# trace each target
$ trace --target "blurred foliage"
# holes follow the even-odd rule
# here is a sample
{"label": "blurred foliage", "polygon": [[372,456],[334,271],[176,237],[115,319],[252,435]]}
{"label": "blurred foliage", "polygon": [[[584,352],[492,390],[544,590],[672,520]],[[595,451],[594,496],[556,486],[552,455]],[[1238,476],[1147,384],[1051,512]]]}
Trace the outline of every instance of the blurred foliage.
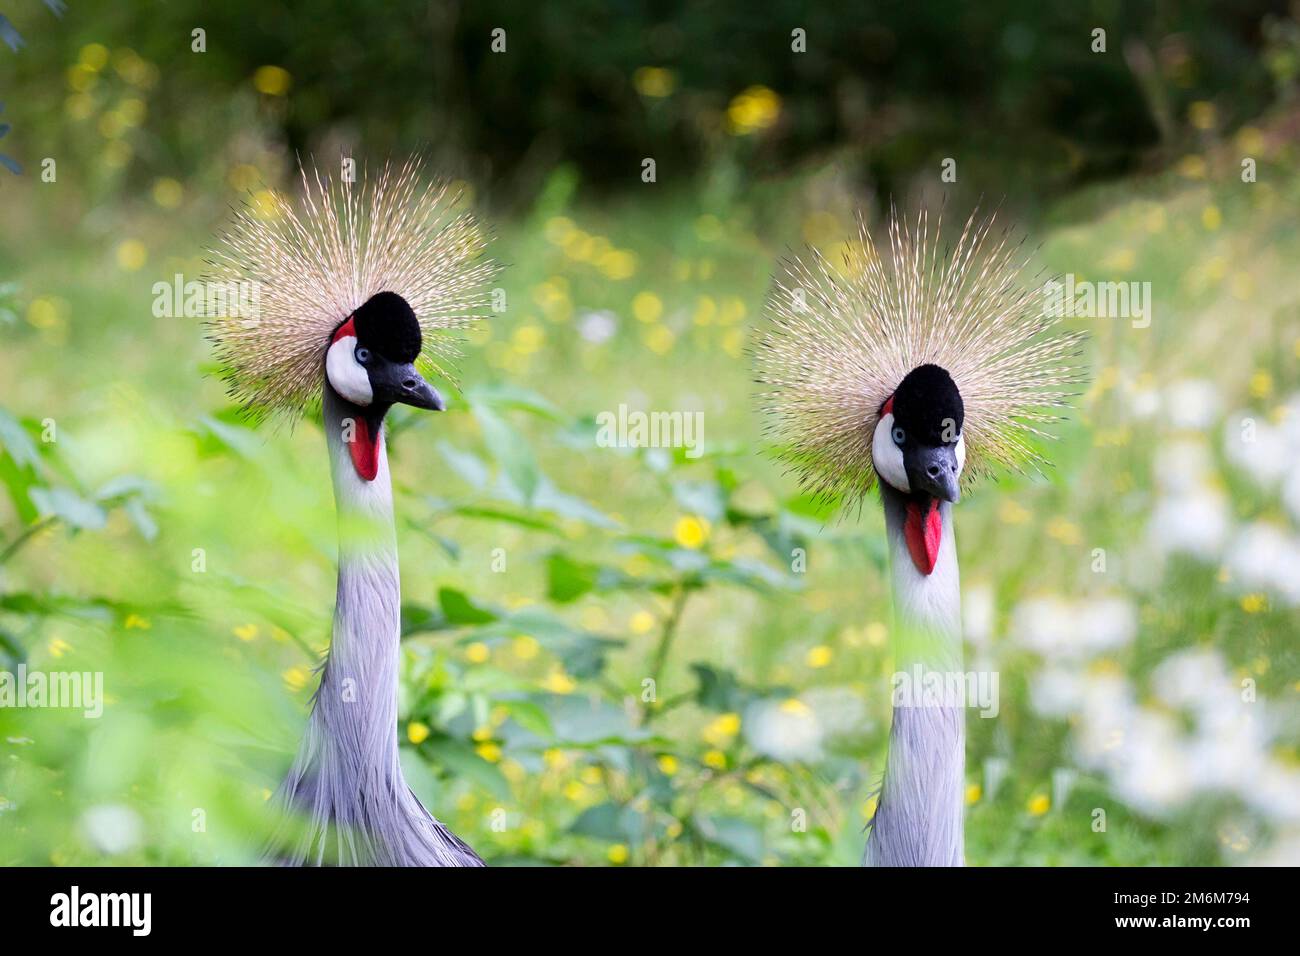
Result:
{"label": "blurred foliage", "polygon": [[[118,169],[137,186],[161,176],[187,178],[221,154],[224,166],[258,162],[259,139],[278,152],[281,173],[295,153],[334,156],[342,149],[373,157],[422,143],[440,165],[492,187],[493,203],[526,206],[554,165],[571,164],[584,183],[622,190],[639,186],[642,158],[656,158],[660,183],[706,172],[724,192],[798,165],[809,153],[837,150],[854,180],[882,201],[910,192],[917,170],[956,156],[974,198],[994,174],[1052,191],[1143,167],[1155,149],[1180,149],[1197,131],[1185,121],[1192,104],[1208,100],[1218,108],[1221,128],[1232,130],[1294,84],[1295,31],[1283,0],[1198,0],[1176,4],[1124,4],[1115,0],[1029,5],[1013,0],[855,5],[769,2],[760,13],[741,3],[673,4],[579,0],[558,11],[530,3],[407,0],[379,5],[331,0],[311,3],[309,29],[299,4],[175,0],[142,17],[132,5],[77,5],[54,27],[32,22],[40,8],[22,7],[32,35],[22,54],[0,58],[0,89],[24,90],[12,107],[24,132],[23,156],[94,156],[106,135]],[[1093,52],[1093,29],[1107,30],[1105,53]],[[493,52],[494,30],[504,30],[504,52]]]}
{"label": "blurred foliage", "polygon": [[[537,8],[439,4],[313,4],[310,27],[286,5],[167,3],[145,19],[122,5],[75,4],[59,22],[15,2],[9,10],[30,45],[0,58],[0,78],[28,167],[57,156],[58,181],[8,177],[0,257],[0,311],[0,664],[104,672],[108,702],[98,721],[68,711],[0,709],[0,863],[240,863],[253,861],[268,822],[265,802],[293,754],[328,637],[335,582],[335,511],[319,426],[258,434],[227,405],[195,321],[154,317],[153,283],[202,274],[202,246],[236,196],[291,186],[293,149],[377,158],[428,143],[435,166],[463,174],[498,211],[508,310],[469,337],[464,392],[438,417],[396,410],[390,432],[404,591],[400,733],[407,778],[423,800],[492,863],[857,863],[889,732],[889,601],[881,518],[872,507],[841,522],[815,509],[762,453],[744,352],[777,256],[807,242],[833,257],[878,196],[894,192],[905,209],[936,200],[937,160],[959,142],[964,165],[953,208],[985,189],[1028,217],[1037,263],[1048,271],[1151,282],[1158,293],[1152,327],[1089,322],[1093,381],[1051,452],[1058,468],[1048,479],[1006,478],[961,503],[958,540],[966,591],[972,661],[1002,674],[1000,717],[968,720],[968,858],[973,864],[1211,864],[1255,861],[1296,842],[1296,806],[1262,797],[1296,773],[1296,608],[1279,582],[1248,579],[1224,556],[1152,552],[1155,521],[1188,492],[1170,473],[1171,447],[1193,442],[1205,455],[1195,486],[1221,507],[1226,536],[1263,523],[1294,543],[1297,518],[1277,487],[1232,458],[1227,437],[1246,413],[1280,431],[1300,378],[1295,89],[1296,24],[1265,4],[1071,5],[1067,9],[889,5],[859,17],[832,9],[733,13],[721,5]],[[1269,715],[1256,739],[1214,750],[1197,765],[1231,775],[1244,754],[1251,772],[1156,795],[1133,783],[1171,781],[1169,747],[1134,751],[1127,768],[1087,761],[1086,720],[1041,710],[1047,680],[1121,681],[1144,721],[1193,722],[1159,697],[1161,665],[1199,650],[1221,656],[1230,689],[1253,680]],[[1023,644],[1018,614],[1040,599],[1072,609],[1111,599],[1135,610],[1128,642],[1045,654]],[[597,447],[594,415],[619,406],[704,412],[704,454]],[[1214,397],[1198,418],[1174,400],[1191,382]],[[808,28],[809,54],[790,57],[784,20]],[[1086,53],[1093,20],[1110,24],[1108,55]],[[641,190],[639,158],[659,156],[660,189]],[[487,34],[500,20],[510,53],[494,61]],[[1241,182],[1241,157],[1258,160],[1259,182]],[[1204,513],[1178,510],[1174,527],[1198,528]],[[207,29],[207,53],[191,53],[191,29]],[[1095,807],[1110,814],[1105,835],[1090,828]]]}

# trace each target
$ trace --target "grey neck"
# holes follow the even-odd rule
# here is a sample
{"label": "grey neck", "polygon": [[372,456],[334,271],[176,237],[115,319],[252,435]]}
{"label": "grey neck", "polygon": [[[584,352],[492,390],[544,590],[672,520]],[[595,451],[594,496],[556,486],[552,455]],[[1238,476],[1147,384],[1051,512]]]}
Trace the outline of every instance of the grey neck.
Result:
{"label": "grey neck", "polygon": [[964,702],[942,695],[926,696],[927,687],[951,688],[962,671],[959,576],[950,502],[939,503],[943,531],[934,570],[927,576],[915,567],[905,540],[907,497],[882,483],[882,494],[889,545],[894,611],[895,677],[893,683],[894,705],[888,757],[877,808],[871,826],[863,863],[886,866],[950,866],[963,864],[964,760]]}
{"label": "grey neck", "polygon": [[339,569],[331,646],[300,751],[283,789],[307,819],[306,831],[296,838],[288,863],[336,863],[344,865],[481,865],[479,858],[427,812],[403,780],[396,731],[400,644],[400,591],[388,457],[380,428],[377,477],[368,482],[357,475],[348,448],[360,410],[343,401],[326,384],[322,403],[339,521]]}

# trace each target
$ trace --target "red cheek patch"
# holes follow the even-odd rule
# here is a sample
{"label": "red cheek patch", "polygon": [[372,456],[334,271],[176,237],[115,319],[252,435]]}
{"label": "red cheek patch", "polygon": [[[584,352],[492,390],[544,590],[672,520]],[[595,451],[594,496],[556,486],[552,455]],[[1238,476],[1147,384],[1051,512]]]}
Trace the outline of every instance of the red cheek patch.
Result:
{"label": "red cheek patch", "polygon": [[920,504],[911,500],[907,501],[904,533],[909,552],[915,566],[921,573],[927,575],[931,574],[937,561],[937,557],[942,535],[942,521],[937,499],[931,498],[924,513]]}
{"label": "red cheek patch", "polygon": [[354,429],[352,439],[348,444],[350,455],[357,473],[364,481],[373,481],[377,475],[378,465],[379,435],[371,435],[371,429],[365,418],[357,417],[354,421]]}
{"label": "red cheek patch", "polygon": [[331,344],[345,337],[356,337],[356,332],[353,317],[349,317],[347,321],[340,326],[334,333],[331,339]]}

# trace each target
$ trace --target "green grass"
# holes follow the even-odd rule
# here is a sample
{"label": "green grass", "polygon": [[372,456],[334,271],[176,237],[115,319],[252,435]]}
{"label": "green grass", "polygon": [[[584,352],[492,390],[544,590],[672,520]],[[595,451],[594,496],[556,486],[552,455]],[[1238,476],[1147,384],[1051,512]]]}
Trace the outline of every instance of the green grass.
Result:
{"label": "green grass", "polygon": [[[849,235],[852,198],[812,190],[813,178],[765,188],[746,201],[664,190],[596,207],[572,204],[570,183],[557,173],[530,216],[498,226],[509,311],[473,337],[452,411],[398,416],[392,446],[407,627],[401,709],[404,766],[417,793],[492,863],[855,863],[888,732],[889,616],[879,515],[827,523],[761,450],[743,347],[760,311],[772,263],[787,247]],[[38,244],[4,239],[0,262],[19,283],[0,361],[0,404],[32,440],[30,461],[6,431],[0,549],[37,522],[31,487],[69,488],[77,496],[0,567],[0,657],[47,669],[104,670],[109,704],[98,722],[57,710],[0,710],[0,863],[251,862],[265,830],[265,798],[288,765],[328,635],[334,583],[334,513],[319,425],[253,433],[228,409],[195,320],[151,317],[152,283],[197,274],[203,223],[219,221],[219,205],[191,197],[178,213],[128,199],[92,210],[30,182],[6,188],[16,221],[48,228]],[[1277,498],[1223,461],[1222,421],[1235,409],[1273,418],[1297,384],[1296,177],[1291,149],[1275,147],[1261,163],[1261,183],[1241,185],[1229,157],[1211,154],[1208,179],[1177,174],[1098,188],[1051,207],[1031,238],[1047,271],[1153,283],[1157,311],[1148,330],[1113,320],[1089,322],[1092,383],[1051,452],[1058,465],[1047,479],[1005,479],[962,502],[957,523],[964,587],[992,600],[991,636],[980,650],[1002,675],[1001,715],[968,723],[968,860],[974,864],[1209,864],[1255,860],[1283,828],[1282,816],[1203,787],[1159,812],[1130,803],[1106,770],[1080,762],[1076,722],[1036,714],[1028,698],[1047,662],[1010,640],[1011,612],[1027,598],[1123,598],[1139,621],[1133,642],[1071,664],[1080,675],[1119,675],[1143,708],[1191,724],[1154,695],[1152,670],[1184,648],[1212,648],[1268,702],[1294,704],[1297,618],[1275,594],[1243,592],[1214,562],[1151,562],[1146,540],[1167,441],[1203,441],[1236,525],[1260,519],[1297,531]],[[595,448],[593,415],[619,406],[704,411],[707,454],[700,459]],[[1198,431],[1140,411],[1142,396],[1194,377],[1216,386],[1214,425]],[[763,756],[749,737],[765,709],[828,729],[820,755],[807,762]],[[88,809],[126,806],[140,832],[109,853]],[[1295,776],[1295,735],[1260,739],[1259,755]],[[618,321],[609,343],[587,343],[577,331],[587,314],[605,309]],[[128,475],[140,481],[94,503],[107,482]],[[808,573],[789,573],[793,546],[808,549]],[[657,677],[655,707],[641,700],[645,678]],[[42,420],[55,420],[57,441],[41,443]],[[1107,572],[1094,573],[1095,548],[1106,549]],[[1095,809],[1106,810],[1106,832],[1093,832]],[[1154,752],[1147,773],[1167,773]]]}

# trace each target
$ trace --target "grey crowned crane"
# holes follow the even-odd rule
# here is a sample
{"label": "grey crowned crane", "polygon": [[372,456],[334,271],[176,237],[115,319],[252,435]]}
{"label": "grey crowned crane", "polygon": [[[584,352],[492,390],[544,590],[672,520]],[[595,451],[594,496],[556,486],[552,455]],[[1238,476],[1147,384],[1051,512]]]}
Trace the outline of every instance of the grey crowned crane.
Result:
{"label": "grey crowned crane", "polygon": [[[884,511],[893,599],[895,671],[913,677],[910,687],[964,688],[959,572],[952,511],[962,487],[995,470],[1045,464],[1033,444],[1083,377],[1076,361],[1082,335],[1062,331],[1037,294],[1017,281],[1026,264],[1007,232],[992,236],[993,219],[969,218],[956,245],[945,254],[923,213],[912,231],[895,218],[890,222],[888,250],[878,251],[865,225],[840,270],[816,253],[786,262],[769,295],[768,321],[753,348],[758,395],[775,453],[812,493],[853,510],[877,484]],[[964,864],[964,703],[948,693],[899,695],[896,682],[888,758],[863,860],[868,865],[947,866]]]}
{"label": "grey crowned crane", "polygon": [[212,317],[207,327],[234,397],[256,416],[297,417],[320,402],[338,513],[339,562],[332,637],[303,742],[277,797],[287,819],[269,854],[279,862],[295,865],[482,866],[480,857],[429,813],[406,784],[399,762],[397,730],[400,618],[398,559],[384,419],[394,404],[441,411],[445,402],[416,366],[443,372],[458,343],[445,330],[465,327],[487,314],[486,288],[497,267],[484,256],[484,237],[471,215],[458,211],[445,186],[423,182],[416,161],[399,166],[387,165],[367,184],[301,170],[302,196],[297,205],[275,193],[274,208],[239,211],[211,255],[216,281],[253,283],[258,292],[256,317]]}

